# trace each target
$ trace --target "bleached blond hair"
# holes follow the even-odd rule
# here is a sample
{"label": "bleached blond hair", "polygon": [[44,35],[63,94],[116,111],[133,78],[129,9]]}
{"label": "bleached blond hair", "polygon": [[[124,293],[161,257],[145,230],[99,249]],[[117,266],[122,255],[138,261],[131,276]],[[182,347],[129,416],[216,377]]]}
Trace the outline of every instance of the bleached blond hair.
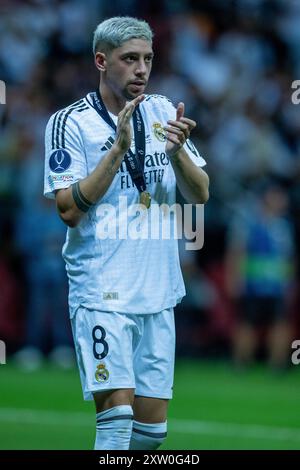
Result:
{"label": "bleached blond hair", "polygon": [[102,52],[107,53],[116,48],[120,47],[125,42],[131,39],[143,39],[150,42],[152,45],[153,33],[149,25],[146,21],[131,17],[123,16],[125,17],[113,17],[102,22],[98,25],[94,33],[93,42],[93,50],[94,54],[97,52]]}

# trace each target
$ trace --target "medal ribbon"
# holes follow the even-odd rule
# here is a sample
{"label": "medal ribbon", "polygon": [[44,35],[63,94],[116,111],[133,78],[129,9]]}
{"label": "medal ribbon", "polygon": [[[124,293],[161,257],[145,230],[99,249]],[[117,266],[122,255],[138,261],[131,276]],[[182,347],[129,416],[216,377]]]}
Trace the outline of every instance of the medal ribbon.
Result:
{"label": "medal ribbon", "polygon": [[[143,120],[138,105],[133,112],[133,121],[135,144],[136,153],[134,154],[130,148],[124,156],[125,164],[133,182],[140,193],[146,191],[146,185],[144,173],[145,147],[145,129]],[[96,92],[92,94],[94,107],[103,120],[116,132],[117,127],[108,112],[100,94],[99,89]]]}

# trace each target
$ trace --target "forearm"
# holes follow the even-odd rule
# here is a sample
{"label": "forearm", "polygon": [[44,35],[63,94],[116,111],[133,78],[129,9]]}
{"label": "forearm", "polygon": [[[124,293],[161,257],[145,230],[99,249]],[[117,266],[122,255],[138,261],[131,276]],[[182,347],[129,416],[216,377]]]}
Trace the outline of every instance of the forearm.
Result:
{"label": "forearm", "polygon": [[110,186],[121,164],[124,157],[124,153],[117,146],[113,146],[110,150],[97,166],[93,172],[86,178],[81,181],[80,186],[82,192],[88,200],[94,203],[98,202],[104,195]]}
{"label": "forearm", "polygon": [[201,168],[195,165],[189,157],[185,150],[182,147],[175,155],[170,158],[175,174],[177,185],[182,195],[188,203],[197,204],[201,204],[206,203],[209,197],[209,176]]}
{"label": "forearm", "polygon": [[[99,163],[91,174],[79,182],[81,191],[85,198],[93,204],[99,201],[104,195],[110,186],[120,166],[124,156],[124,153],[115,144],[106,155]],[[56,196],[57,209],[62,220],[70,227],[74,227],[78,224],[85,213],[78,208],[74,200],[72,193],[72,187],[65,189],[59,190]]]}

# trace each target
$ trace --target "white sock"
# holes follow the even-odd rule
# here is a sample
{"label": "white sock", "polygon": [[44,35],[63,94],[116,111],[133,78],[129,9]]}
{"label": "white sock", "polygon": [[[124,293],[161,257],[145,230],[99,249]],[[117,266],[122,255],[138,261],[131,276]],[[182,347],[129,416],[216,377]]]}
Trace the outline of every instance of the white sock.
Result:
{"label": "white sock", "polygon": [[131,405],[120,405],[96,414],[96,418],[97,422],[96,427],[96,436],[94,450],[128,450],[129,447],[132,429],[133,411]]}
{"label": "white sock", "polygon": [[156,450],[162,443],[167,435],[167,422],[151,424],[146,423],[142,423],[134,420],[133,423],[132,434],[130,444],[130,450]]}

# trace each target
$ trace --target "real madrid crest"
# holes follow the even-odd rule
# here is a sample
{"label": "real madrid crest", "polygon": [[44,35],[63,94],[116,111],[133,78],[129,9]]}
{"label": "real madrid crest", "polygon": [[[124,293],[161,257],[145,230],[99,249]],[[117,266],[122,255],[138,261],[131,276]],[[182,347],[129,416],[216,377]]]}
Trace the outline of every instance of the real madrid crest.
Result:
{"label": "real madrid crest", "polygon": [[156,122],[154,123],[153,124],[153,131],[155,136],[159,141],[164,142],[166,141],[166,134],[164,129],[161,123]]}
{"label": "real madrid crest", "polygon": [[107,381],[109,377],[109,372],[106,368],[105,364],[104,363],[100,363],[97,367],[97,369],[95,373],[95,378],[97,382],[102,383]]}

